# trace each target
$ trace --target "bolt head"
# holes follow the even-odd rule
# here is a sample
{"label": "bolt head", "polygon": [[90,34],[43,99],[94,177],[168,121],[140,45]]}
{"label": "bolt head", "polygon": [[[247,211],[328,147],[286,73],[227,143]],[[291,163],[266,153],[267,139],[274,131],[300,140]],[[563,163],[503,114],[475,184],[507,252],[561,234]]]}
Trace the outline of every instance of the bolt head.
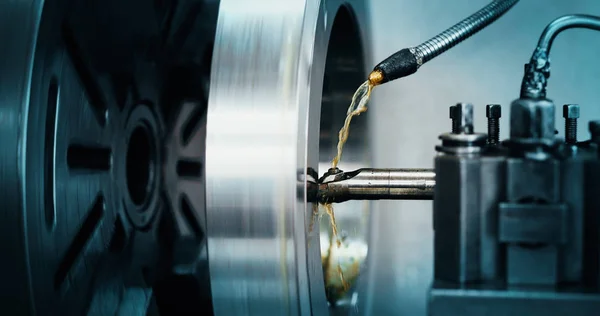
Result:
{"label": "bolt head", "polygon": [[563,107],[563,117],[569,119],[576,119],[580,117],[580,114],[579,105],[575,104],[565,104]]}
{"label": "bolt head", "polygon": [[600,135],[600,121],[598,120],[594,121],[590,121],[589,124],[589,128],[590,134],[594,135],[592,136],[599,135]]}
{"label": "bolt head", "polygon": [[459,103],[455,105],[456,109],[456,115],[459,122],[459,133],[470,134],[474,133],[473,120],[473,105],[469,103]]}
{"label": "bolt head", "polygon": [[456,119],[458,118],[457,113],[457,106],[454,105],[449,107],[449,118],[452,119]]}
{"label": "bolt head", "polygon": [[510,138],[546,139],[555,139],[555,106],[551,101],[542,99],[526,99],[518,99],[512,102],[510,110]]}
{"label": "bolt head", "polygon": [[489,118],[496,118],[496,119],[501,117],[501,105],[497,104],[488,104],[486,107],[486,117]]}

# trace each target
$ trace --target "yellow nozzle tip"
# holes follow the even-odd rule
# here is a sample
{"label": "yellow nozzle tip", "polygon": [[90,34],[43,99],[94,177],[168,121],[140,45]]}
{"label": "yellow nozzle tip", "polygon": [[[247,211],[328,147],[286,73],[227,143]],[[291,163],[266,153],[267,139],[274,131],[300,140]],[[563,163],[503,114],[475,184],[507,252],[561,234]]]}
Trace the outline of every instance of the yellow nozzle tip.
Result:
{"label": "yellow nozzle tip", "polygon": [[369,74],[368,79],[371,85],[375,86],[378,85],[382,83],[384,78],[383,73],[379,70],[374,70]]}

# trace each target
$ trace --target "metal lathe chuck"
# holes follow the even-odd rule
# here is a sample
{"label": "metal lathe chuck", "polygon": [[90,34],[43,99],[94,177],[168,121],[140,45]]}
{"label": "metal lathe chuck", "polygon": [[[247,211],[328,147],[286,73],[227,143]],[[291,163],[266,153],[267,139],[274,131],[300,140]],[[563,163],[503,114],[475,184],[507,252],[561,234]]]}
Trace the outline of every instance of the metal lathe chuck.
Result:
{"label": "metal lathe chuck", "polygon": [[[362,46],[363,1],[284,1],[190,0],[184,1],[48,0],[44,1],[3,1],[0,6],[0,133],[2,148],[0,152],[0,242],[3,258],[0,269],[0,313],[14,315],[97,315],[161,313],[167,315],[187,313],[225,315],[285,315],[329,314],[317,234],[308,234],[311,209],[304,187],[297,192],[297,180],[318,171],[319,163],[330,159],[329,151],[353,91],[365,79],[365,51]],[[347,163],[368,165],[366,137],[357,137],[348,144]],[[357,237],[366,248],[366,232],[361,206],[343,220],[363,226]],[[365,121],[357,120],[356,134],[366,133]]]}
{"label": "metal lathe chuck", "polygon": [[[0,313],[8,315],[104,315],[145,313],[153,294],[161,292],[165,283],[175,282],[174,268],[186,264],[202,267],[202,259],[198,259],[205,243],[204,202],[204,144],[209,81],[218,3],[211,1],[77,1],[48,0],[44,1],[5,1],[0,4],[0,120],[1,153],[0,158],[0,199],[3,205],[0,211],[0,245],[3,258],[0,269]],[[178,275],[196,284],[196,306],[210,303],[210,299],[201,300],[201,293],[210,289],[200,280],[208,272],[199,270]],[[158,303],[169,302],[169,296],[162,295]]]}

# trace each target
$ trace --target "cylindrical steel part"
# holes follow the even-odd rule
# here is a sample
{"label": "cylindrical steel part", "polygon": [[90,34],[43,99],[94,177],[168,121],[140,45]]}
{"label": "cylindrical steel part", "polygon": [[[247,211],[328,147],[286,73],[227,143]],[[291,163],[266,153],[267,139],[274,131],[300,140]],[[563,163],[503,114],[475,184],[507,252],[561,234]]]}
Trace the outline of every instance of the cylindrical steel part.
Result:
{"label": "cylindrical steel part", "polygon": [[[366,12],[364,0],[343,1],[339,0],[269,0],[255,1],[221,0],[214,47],[207,118],[206,155],[206,215],[210,278],[214,315],[294,315],[329,315],[318,234],[309,234],[308,224],[312,216],[312,206],[306,200],[306,189],[297,189],[298,178],[305,178],[318,170],[320,122],[323,91],[324,84],[335,88],[328,96],[337,96],[339,91],[353,90],[360,82],[346,81],[349,75],[339,74],[332,77],[327,60],[332,52],[363,54],[362,47],[354,48],[356,43],[361,43],[359,13]],[[365,70],[364,60],[341,58],[339,63],[350,69]],[[332,35],[336,26],[346,30],[344,40],[337,42]],[[351,92],[346,99],[347,105],[351,100]]]}
{"label": "cylindrical steel part", "polygon": [[350,177],[348,179],[321,184],[319,187],[319,195],[322,202],[337,203],[352,200],[379,200],[383,199],[396,200],[432,200],[435,184],[435,172],[431,169],[360,169],[356,171],[347,173]]}

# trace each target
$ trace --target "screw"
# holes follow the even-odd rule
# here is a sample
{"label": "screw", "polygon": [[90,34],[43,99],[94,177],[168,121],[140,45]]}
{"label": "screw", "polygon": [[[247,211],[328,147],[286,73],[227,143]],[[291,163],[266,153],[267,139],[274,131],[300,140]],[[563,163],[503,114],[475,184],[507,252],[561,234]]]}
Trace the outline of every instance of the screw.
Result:
{"label": "screw", "polygon": [[452,134],[460,134],[462,133],[467,134],[473,134],[473,105],[468,103],[459,103],[453,106],[450,106],[450,117],[452,120]]}
{"label": "screw", "polygon": [[449,113],[450,118],[452,121],[452,133],[454,134],[458,134],[459,132],[459,123],[458,110],[457,106],[454,105],[449,107]]}
{"label": "screw", "polygon": [[457,128],[458,133],[465,134],[471,134],[474,132],[473,119],[473,105],[469,103],[459,103],[454,107],[456,107],[455,114],[456,114]]}
{"label": "screw", "polygon": [[599,143],[600,139],[600,121],[596,120],[597,121],[590,121],[589,124],[589,131],[591,135],[592,141],[596,143]]}
{"label": "screw", "polygon": [[575,104],[565,104],[563,107],[563,116],[565,119],[565,140],[567,144],[577,144],[577,120],[580,116],[579,109],[579,105]]}
{"label": "screw", "polygon": [[499,145],[499,135],[500,131],[499,120],[501,116],[501,105],[497,104],[488,104],[486,107],[486,114],[488,126],[488,134],[487,143],[490,145]]}

